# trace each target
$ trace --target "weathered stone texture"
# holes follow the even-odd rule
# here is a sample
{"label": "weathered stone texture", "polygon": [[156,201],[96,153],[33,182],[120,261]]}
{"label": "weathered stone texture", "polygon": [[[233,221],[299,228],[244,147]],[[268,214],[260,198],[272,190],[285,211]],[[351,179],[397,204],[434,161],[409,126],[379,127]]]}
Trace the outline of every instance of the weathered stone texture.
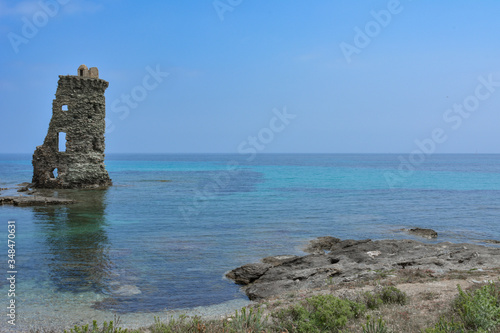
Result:
{"label": "weathered stone texture", "polygon": [[298,257],[294,256],[282,256],[265,258],[262,263],[246,264],[227,273],[226,277],[242,285],[243,289],[251,300],[258,300],[277,296],[284,293],[321,288],[327,284],[339,284],[364,279],[370,280],[377,278],[379,271],[392,272],[402,269],[430,270],[437,275],[452,271],[462,271],[495,269],[500,266],[500,249],[496,247],[489,247],[473,244],[457,244],[446,242],[434,244],[424,243],[412,240],[343,240],[333,237],[321,237],[311,242],[308,248],[316,253]]}
{"label": "weathered stone texture", "polygon": [[[98,73],[97,68],[88,70],[83,64],[78,70],[78,76],[59,76],[58,86],[53,104],[53,114],[49,126],[48,132],[43,145],[37,147],[33,156],[33,186],[40,188],[88,188],[112,185],[104,164],[105,138],[105,101],[104,92],[110,83],[97,77]],[[66,146],[65,151],[59,151],[59,143],[60,133],[66,133]]]}

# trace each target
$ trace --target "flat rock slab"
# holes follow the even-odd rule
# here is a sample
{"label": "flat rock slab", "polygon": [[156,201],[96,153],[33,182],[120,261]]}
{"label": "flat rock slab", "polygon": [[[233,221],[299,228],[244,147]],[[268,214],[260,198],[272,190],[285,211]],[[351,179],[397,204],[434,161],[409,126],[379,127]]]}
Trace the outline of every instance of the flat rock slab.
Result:
{"label": "flat rock slab", "polygon": [[308,245],[304,248],[304,252],[309,253],[322,253],[326,250],[329,250],[341,241],[341,239],[330,236],[327,236],[323,237],[318,237],[317,239],[310,241]]}
{"label": "flat rock slab", "polygon": [[248,264],[235,269],[229,272],[226,276],[237,283],[237,284],[246,285],[256,280],[266,273],[269,268],[272,267],[270,264],[260,263],[251,263],[253,264]]}
{"label": "flat rock slab", "polygon": [[438,233],[434,230],[432,229],[420,228],[416,227],[418,228],[404,229],[401,230],[404,231],[410,234],[426,238],[431,239],[437,238],[438,237]]}
{"label": "flat rock slab", "polygon": [[7,196],[5,197],[0,197],[0,205],[26,206],[54,205],[63,205],[76,203],[75,200],[59,198],[52,197],[36,196]]}
{"label": "flat rock slab", "polygon": [[[435,244],[429,244],[411,240],[342,240],[324,237],[311,242],[311,248],[315,253],[303,256],[279,256],[279,260],[273,260],[268,257],[262,263],[245,265],[227,273],[227,277],[243,285],[242,289],[252,301],[272,297],[287,292],[321,287],[327,284],[333,284],[352,281],[359,279],[376,277],[377,272],[398,269],[429,269],[438,274],[453,270],[486,269],[500,267],[500,248],[496,248],[473,244],[457,244],[446,242]],[[331,249],[326,253],[323,249]]]}

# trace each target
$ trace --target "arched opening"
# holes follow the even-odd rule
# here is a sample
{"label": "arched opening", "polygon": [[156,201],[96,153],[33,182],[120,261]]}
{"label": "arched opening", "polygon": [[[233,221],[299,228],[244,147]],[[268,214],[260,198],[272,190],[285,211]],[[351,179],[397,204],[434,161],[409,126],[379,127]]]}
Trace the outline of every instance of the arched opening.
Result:
{"label": "arched opening", "polygon": [[81,77],[87,77],[88,75],[89,74],[85,71],[88,71],[88,69],[86,65],[83,64],[79,66],[77,70],[77,75]]}
{"label": "arched opening", "polygon": [[59,177],[59,173],[57,168],[54,168],[51,172],[50,176],[52,180],[54,180]]}
{"label": "arched opening", "polygon": [[66,152],[66,133],[64,132],[60,132],[58,138],[58,144],[59,152]]}

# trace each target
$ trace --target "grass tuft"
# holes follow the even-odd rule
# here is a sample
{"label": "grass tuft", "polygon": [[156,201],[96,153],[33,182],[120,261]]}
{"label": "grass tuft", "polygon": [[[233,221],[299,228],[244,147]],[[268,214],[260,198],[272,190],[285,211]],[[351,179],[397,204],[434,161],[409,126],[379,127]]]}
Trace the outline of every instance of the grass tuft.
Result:
{"label": "grass tuft", "polygon": [[368,316],[366,324],[362,325],[363,331],[363,333],[387,333],[389,332],[385,324],[385,321],[381,318],[376,319],[372,319]]}
{"label": "grass tuft", "polygon": [[127,333],[128,331],[129,330],[118,327],[115,327],[113,321],[108,322],[104,322],[102,328],[99,327],[96,320],[94,320],[91,328],[89,325],[77,326],[76,326],[68,332],[67,330],[64,330],[64,333]]}

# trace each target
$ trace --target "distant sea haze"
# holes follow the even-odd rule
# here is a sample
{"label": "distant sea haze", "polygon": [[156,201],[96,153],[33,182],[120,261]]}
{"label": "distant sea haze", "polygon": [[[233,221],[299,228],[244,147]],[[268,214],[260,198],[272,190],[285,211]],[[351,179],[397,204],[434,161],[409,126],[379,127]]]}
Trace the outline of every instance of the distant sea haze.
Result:
{"label": "distant sea haze", "polygon": [[[258,154],[250,161],[243,155],[205,154],[131,154],[123,155],[109,154],[105,163],[115,186],[104,190],[58,191],[57,195],[74,197],[80,203],[68,206],[16,207],[0,206],[1,221],[16,220],[19,255],[18,267],[23,277],[17,284],[30,311],[53,312],[64,309],[70,301],[80,311],[115,311],[123,314],[205,306],[246,298],[232,282],[222,278],[226,271],[269,255],[299,254],[303,245],[312,238],[329,235],[341,238],[409,238],[399,229],[411,227],[432,228],[439,233],[438,241],[469,242],[500,238],[500,155],[432,155],[395,185],[388,184],[385,174],[396,171],[401,160],[395,154]],[[0,155],[0,188],[12,188],[23,181],[31,181],[31,155]],[[236,160],[236,166],[228,171],[227,164]],[[54,299],[49,305],[42,299]]]}

